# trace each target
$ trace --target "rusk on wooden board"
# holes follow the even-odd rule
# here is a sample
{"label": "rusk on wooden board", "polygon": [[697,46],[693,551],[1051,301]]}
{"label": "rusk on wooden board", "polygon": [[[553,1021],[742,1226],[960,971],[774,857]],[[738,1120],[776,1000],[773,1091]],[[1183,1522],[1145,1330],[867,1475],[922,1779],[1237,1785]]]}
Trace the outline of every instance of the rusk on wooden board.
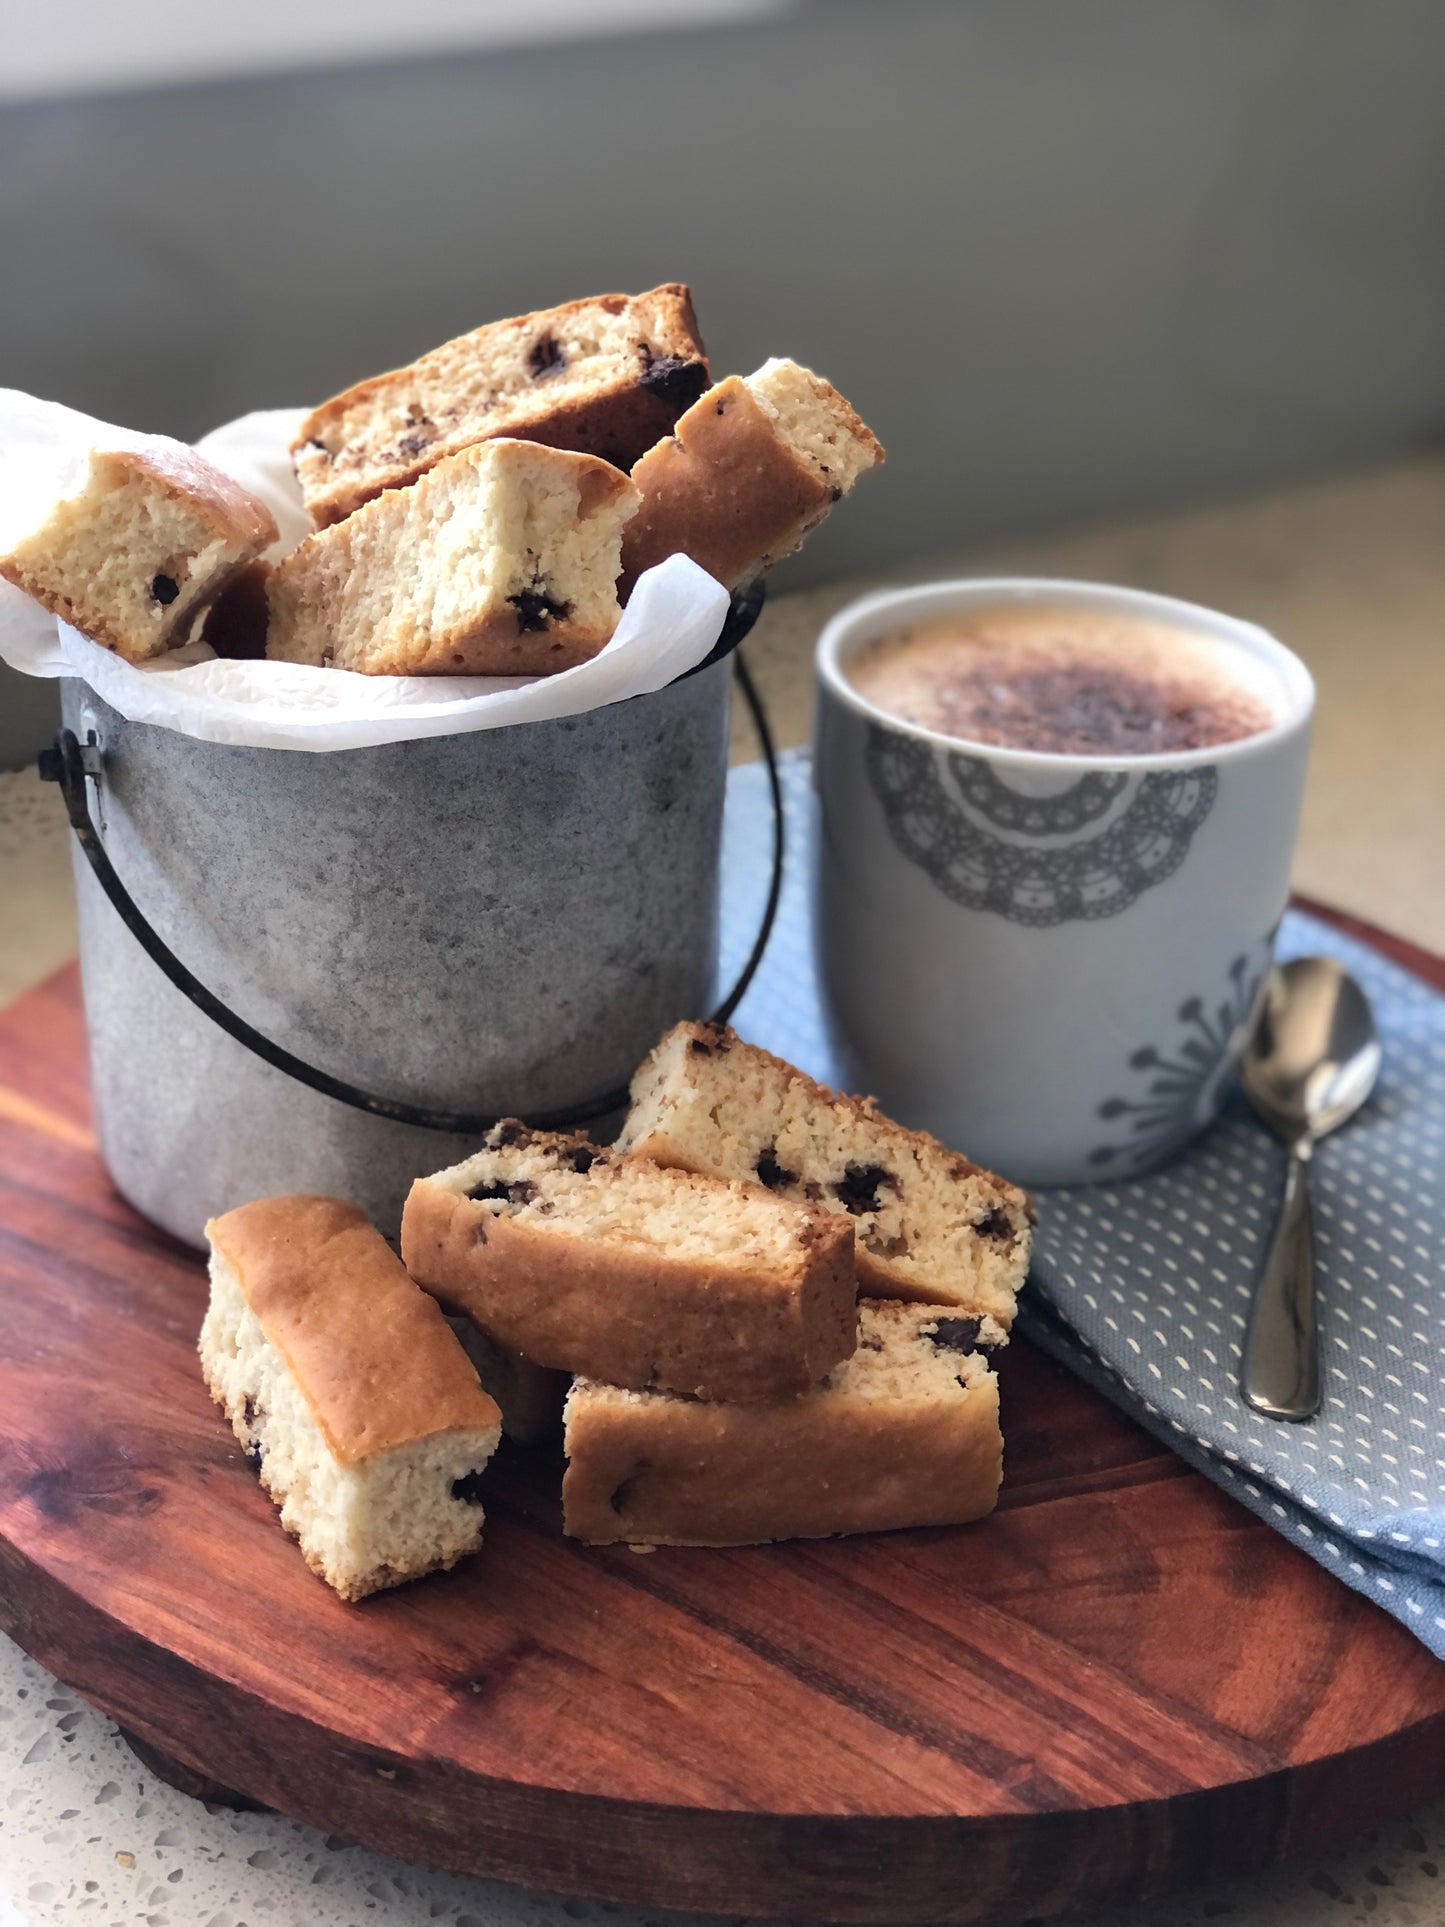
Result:
{"label": "rusk on wooden board", "polygon": [[775,1198],[760,1186],[725,1183],[619,1156],[582,1138],[531,1131],[513,1120],[494,1127],[475,1157],[413,1184],[403,1215],[401,1250],[408,1270],[450,1312],[467,1315],[499,1345],[533,1363],[635,1388],[657,1386],[698,1398],[768,1401],[805,1389],[853,1351],[857,1328],[851,1225],[827,1212]]}
{"label": "rusk on wooden board", "polygon": [[667,1034],[638,1070],[632,1082],[632,1105],[617,1148],[673,1166],[731,1180],[761,1182],[780,1195],[846,1214],[855,1225],[858,1285],[865,1296],[910,1299],[990,1315],[1008,1328],[1029,1266],[1032,1218],[1027,1194],[922,1133],[908,1130],[879,1113],[871,1101],[837,1094],[723,1026],[685,1022]]}
{"label": "rusk on wooden board", "polygon": [[708,1403],[577,1380],[567,1402],[564,1530],[590,1543],[720,1546],[971,1522],[993,1510],[1003,1469],[997,1385],[987,1357],[1008,1339],[994,1320],[955,1317],[924,1305],[863,1301],[858,1349],[812,1391],[763,1407]]}
{"label": "rusk on wooden board", "polygon": [[143,662],[187,641],[193,618],[237,572],[278,538],[270,511],[236,482],[183,444],[149,437],[143,445],[91,451],[84,487],[58,502],[42,523],[0,556],[0,574],[54,614],[129,662]]}
{"label": "rusk on wooden board", "polygon": [[622,595],[625,601],[640,573],[675,552],[685,553],[731,590],[741,589],[799,546],[866,470],[885,459],[881,445],[843,397],[826,381],[792,361],[773,359],[748,378],[730,376],[703,395],[632,471],[643,502],[624,535]]}
{"label": "rusk on wooden board", "polygon": [[508,436],[594,454],[626,470],[670,428],[707,385],[710,373],[687,286],[665,284],[639,296],[603,295],[488,324],[440,346],[404,368],[366,380],[322,405],[304,421],[291,451],[306,504],[319,526],[339,521],[379,492],[407,485],[444,457],[485,438]]}
{"label": "rusk on wooden board", "polygon": [[546,675],[589,660],[609,641],[620,615],[616,591],[622,525],[637,506],[637,492],[625,475],[602,459],[502,438],[476,444],[438,463],[410,488],[386,491],[340,524],[312,533],[269,574],[267,657],[376,674],[447,675]]}
{"label": "rusk on wooden board", "polygon": [[343,1597],[352,1600],[454,1563],[482,1543],[481,1474],[499,1439],[500,1415],[435,1303],[413,1283],[384,1240],[356,1208],[333,1198],[298,1196],[267,1199],[234,1209],[207,1225],[212,1250],[210,1303],[198,1342],[204,1377],[309,1565]]}

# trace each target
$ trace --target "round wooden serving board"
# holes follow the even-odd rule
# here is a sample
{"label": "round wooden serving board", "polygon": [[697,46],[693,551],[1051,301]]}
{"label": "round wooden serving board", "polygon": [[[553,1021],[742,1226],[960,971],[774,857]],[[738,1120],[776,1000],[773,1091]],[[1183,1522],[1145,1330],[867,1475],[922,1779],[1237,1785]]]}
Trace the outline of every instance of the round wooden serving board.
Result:
{"label": "round wooden serving board", "polygon": [[[83,1030],[75,974],[67,970],[0,1016],[0,1625],[37,1659],[173,1763],[313,1825],[417,1862],[630,1903],[849,1921],[951,1921],[1044,1915],[1263,1864],[1312,1847],[1445,1788],[1445,1669],[1400,1626],[1332,1578],[1052,1363],[1018,1343],[1002,1369],[1008,1468],[999,1513],[979,1526],[740,1551],[588,1550],[560,1538],[557,1459],[502,1451],[492,1483],[484,1553],[453,1573],[348,1608],[308,1573],[207,1397],[193,1355],[206,1292],[202,1262],[143,1224],[109,1188],[88,1130]],[[1445,965],[1412,952],[1410,966],[1445,984]]]}

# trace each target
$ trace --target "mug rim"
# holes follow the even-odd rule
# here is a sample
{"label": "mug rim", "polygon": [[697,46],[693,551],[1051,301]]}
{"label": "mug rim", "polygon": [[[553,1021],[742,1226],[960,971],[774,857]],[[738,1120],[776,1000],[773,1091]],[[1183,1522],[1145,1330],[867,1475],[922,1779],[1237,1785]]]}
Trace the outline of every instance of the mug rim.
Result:
{"label": "mug rim", "polygon": [[[1316,684],[1302,660],[1263,626],[1181,598],[1107,582],[1047,576],[978,576],[947,578],[873,591],[846,604],[825,623],[814,650],[818,687],[868,719],[937,747],[967,750],[1011,768],[1080,773],[1110,767],[1134,770],[1182,770],[1234,761],[1266,751],[1308,726],[1315,706]],[[840,660],[848,646],[874,640],[920,606],[939,616],[986,601],[1063,601],[1121,609],[1239,644],[1274,668],[1286,700],[1285,713],[1267,728],[1233,740],[1188,750],[1091,754],[1026,749],[952,735],[909,720],[870,701],[848,679]]]}

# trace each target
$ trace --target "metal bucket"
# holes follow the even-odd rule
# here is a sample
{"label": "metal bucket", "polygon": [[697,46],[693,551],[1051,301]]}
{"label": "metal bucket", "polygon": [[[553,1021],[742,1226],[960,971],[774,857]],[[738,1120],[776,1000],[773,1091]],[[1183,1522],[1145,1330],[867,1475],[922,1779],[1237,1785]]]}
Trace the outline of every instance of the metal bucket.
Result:
{"label": "metal bucket", "polygon": [[[708,1011],[716,984],[719,852],[726,773],[730,662],[722,658],[660,691],[569,718],[337,753],[222,747],[122,718],[79,681],[63,685],[64,723],[90,751],[66,798],[80,832],[92,829],[151,931],[230,1012],[319,1072],[407,1104],[477,1114],[562,1113],[617,1090],[666,1027]],[[308,1190],[351,1198],[390,1235],[412,1179],[466,1155],[477,1133],[421,1128],[324,1095],[263,1060],[178,989],[126,927],[79,847],[75,854],[83,980],[100,1151],[120,1192],[148,1218],[194,1246],[208,1217],[259,1195]]]}

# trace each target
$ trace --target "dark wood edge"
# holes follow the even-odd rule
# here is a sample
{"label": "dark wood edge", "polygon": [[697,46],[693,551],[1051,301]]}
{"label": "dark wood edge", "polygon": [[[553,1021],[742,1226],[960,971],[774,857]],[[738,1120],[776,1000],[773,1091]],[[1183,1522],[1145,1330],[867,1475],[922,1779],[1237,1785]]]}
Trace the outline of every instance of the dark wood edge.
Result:
{"label": "dark wood edge", "polygon": [[1291,907],[1328,923],[1391,959],[1436,989],[1445,991],[1445,957],[1411,941],[1388,932],[1366,920],[1297,892],[1291,896]]}
{"label": "dark wood edge", "polygon": [[[547,1892],[624,1904],[852,1924],[907,1921],[927,1927],[1004,1917],[1041,1919],[1060,1911],[1127,1902],[1202,1880],[1244,1875],[1360,1829],[1439,1793],[1445,1713],[1362,1749],[1195,1793],[1117,1806],[973,1818],[771,1815],[606,1799],[469,1775],[438,1761],[348,1744],[305,1714],[285,1712],[145,1640],[0,1541],[0,1626],[42,1665],[61,1659],[68,1685],[196,1783],[201,1796],[218,1768],[214,1735],[226,1735],[223,1773],[248,1802],[413,1864],[535,1888],[538,1838],[549,1840]],[[185,1727],[161,1727],[144,1708],[159,1701],[185,1711]],[[447,1814],[469,1812],[465,1843]],[[324,1782],[305,1763],[327,1757]],[[386,1800],[378,1806],[376,1781],[387,1782]]]}

